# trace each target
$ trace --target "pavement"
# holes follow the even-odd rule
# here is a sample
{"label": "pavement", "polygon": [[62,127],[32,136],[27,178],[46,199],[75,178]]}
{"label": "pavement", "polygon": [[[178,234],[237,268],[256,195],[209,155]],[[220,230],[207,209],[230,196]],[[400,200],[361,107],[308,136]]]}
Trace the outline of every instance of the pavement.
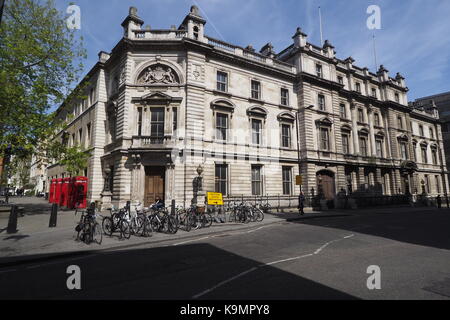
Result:
{"label": "pavement", "polygon": [[[320,217],[347,215],[350,213],[334,212],[314,212],[310,209],[305,209],[305,215],[301,216],[294,209],[278,213],[266,214],[263,222],[245,224],[235,223],[214,223],[210,228],[195,230],[188,232],[180,230],[174,235],[159,233],[154,232],[151,238],[136,237],[132,236],[129,240],[120,240],[117,234],[110,237],[103,235],[102,245],[93,244],[89,245],[75,241],[76,234],[74,229],[80,219],[80,215],[75,215],[75,210],[59,209],[57,219],[57,227],[49,228],[51,205],[42,198],[26,197],[19,198],[15,197],[10,199],[10,204],[15,204],[24,208],[24,217],[18,216],[18,231],[13,234],[7,234],[7,228],[9,216],[9,212],[0,210],[0,266],[9,265],[30,260],[33,255],[55,255],[62,254],[66,256],[72,253],[86,252],[117,248],[121,248],[152,243],[157,243],[174,240],[188,240],[193,237],[202,236],[234,230],[250,230],[282,221],[294,221],[298,219],[312,219]],[[102,217],[109,215],[109,211],[100,213]]]}
{"label": "pavement", "polygon": [[[450,209],[393,207],[350,211],[307,212],[303,217],[291,211],[267,216],[263,223],[218,225],[207,229],[173,235],[157,234],[150,239],[134,238],[124,241],[105,238],[102,246],[77,243],[70,237],[75,220],[70,212],[60,213],[56,230],[36,231],[39,227],[27,226],[26,222],[32,215],[19,218],[19,233],[13,236],[0,233],[0,299],[135,299],[250,300],[282,299],[293,300],[328,299],[348,300],[359,299],[413,299],[450,300]],[[68,266],[78,265],[82,273],[81,290],[69,290],[66,285]],[[372,290],[368,287],[370,265],[380,269],[380,288]],[[48,216],[42,213],[42,225],[48,226]]]}

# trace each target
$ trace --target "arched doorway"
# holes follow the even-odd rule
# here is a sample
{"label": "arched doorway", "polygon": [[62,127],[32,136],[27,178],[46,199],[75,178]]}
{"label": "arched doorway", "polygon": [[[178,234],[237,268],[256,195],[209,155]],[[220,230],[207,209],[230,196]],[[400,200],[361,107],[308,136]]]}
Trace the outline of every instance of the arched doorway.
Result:
{"label": "arched doorway", "polygon": [[318,172],[317,172],[316,176],[318,195],[323,195],[324,199],[328,200],[332,200],[334,199],[336,194],[335,185],[335,177],[334,173],[328,170],[322,170]]}

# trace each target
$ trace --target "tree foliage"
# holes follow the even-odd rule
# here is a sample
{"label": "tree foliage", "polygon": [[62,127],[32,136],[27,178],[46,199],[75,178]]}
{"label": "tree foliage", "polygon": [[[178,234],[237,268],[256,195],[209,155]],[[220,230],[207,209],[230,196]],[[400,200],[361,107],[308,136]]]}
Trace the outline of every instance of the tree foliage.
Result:
{"label": "tree foliage", "polygon": [[[15,0],[6,2],[2,22],[0,26],[0,159],[9,146],[26,154],[34,154],[51,159],[66,160],[66,166],[70,158],[79,163],[75,156],[75,149],[69,149],[58,141],[52,138],[57,131],[67,125],[56,118],[54,113],[48,112],[52,107],[61,104],[70,95],[71,99],[83,98],[81,89],[70,91],[78,81],[83,66],[82,61],[86,56],[86,52],[82,45],[82,37],[77,35],[77,30],[68,29],[65,16],[56,9],[53,0]],[[80,153],[77,158],[82,158],[85,153],[77,149]]]}

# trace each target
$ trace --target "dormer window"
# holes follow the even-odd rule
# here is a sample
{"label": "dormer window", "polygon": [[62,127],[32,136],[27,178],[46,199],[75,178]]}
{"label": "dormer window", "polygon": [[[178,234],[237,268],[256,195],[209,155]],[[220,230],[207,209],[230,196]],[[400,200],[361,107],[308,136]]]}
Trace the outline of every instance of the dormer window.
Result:
{"label": "dormer window", "polygon": [[323,76],[322,65],[320,64],[316,64],[316,74],[319,78],[323,78]]}

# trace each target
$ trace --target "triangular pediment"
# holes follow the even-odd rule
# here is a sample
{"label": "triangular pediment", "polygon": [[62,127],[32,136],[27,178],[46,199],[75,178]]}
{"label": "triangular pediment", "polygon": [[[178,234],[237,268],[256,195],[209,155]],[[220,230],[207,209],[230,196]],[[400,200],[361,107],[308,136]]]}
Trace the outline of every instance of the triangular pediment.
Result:
{"label": "triangular pediment", "polygon": [[134,101],[147,102],[167,102],[167,103],[176,101],[177,102],[181,101],[183,99],[179,97],[174,97],[162,92],[157,91],[159,92],[152,92],[145,95],[141,97],[135,98],[133,98]]}

